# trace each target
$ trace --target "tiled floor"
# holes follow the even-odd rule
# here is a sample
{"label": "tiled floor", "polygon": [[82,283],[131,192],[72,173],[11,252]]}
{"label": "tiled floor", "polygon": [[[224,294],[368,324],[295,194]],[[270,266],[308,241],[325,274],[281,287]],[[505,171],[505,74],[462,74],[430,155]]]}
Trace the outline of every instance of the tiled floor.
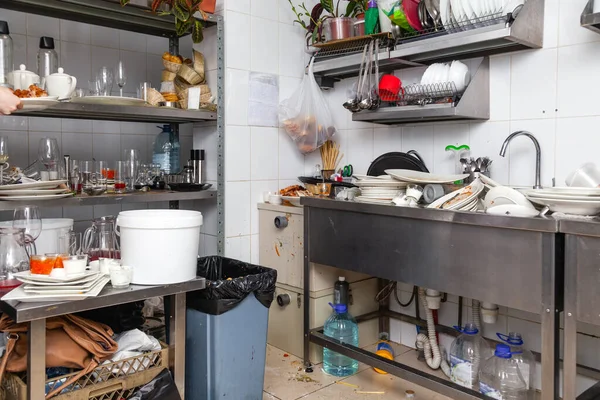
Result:
{"label": "tiled floor", "polygon": [[[274,347],[268,345],[267,352],[263,400],[294,400],[298,399],[315,400],[352,400],[380,400],[403,399],[405,391],[409,389],[415,391],[418,400],[449,400],[449,398],[436,393],[391,375],[384,375],[376,373],[373,369],[366,365],[360,364],[358,373],[350,377],[344,378],[338,378],[325,374],[318,365],[311,374],[304,374],[302,362],[299,358],[289,355]],[[419,369],[427,367],[416,360],[416,351],[401,345],[395,345],[396,360]],[[442,371],[434,375],[443,376]]]}

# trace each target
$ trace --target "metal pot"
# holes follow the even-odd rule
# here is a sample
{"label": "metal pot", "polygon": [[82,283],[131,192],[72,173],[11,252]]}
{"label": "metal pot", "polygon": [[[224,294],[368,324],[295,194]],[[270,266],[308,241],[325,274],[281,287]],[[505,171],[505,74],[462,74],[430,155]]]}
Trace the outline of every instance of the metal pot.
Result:
{"label": "metal pot", "polygon": [[359,19],[355,22],[354,23],[354,36],[358,37],[363,36],[365,36],[365,23],[364,19]]}
{"label": "metal pot", "polygon": [[333,18],[327,19],[324,23],[324,29],[325,41],[328,41],[344,39],[354,37],[354,25],[355,19],[347,17],[341,17],[337,18]]}

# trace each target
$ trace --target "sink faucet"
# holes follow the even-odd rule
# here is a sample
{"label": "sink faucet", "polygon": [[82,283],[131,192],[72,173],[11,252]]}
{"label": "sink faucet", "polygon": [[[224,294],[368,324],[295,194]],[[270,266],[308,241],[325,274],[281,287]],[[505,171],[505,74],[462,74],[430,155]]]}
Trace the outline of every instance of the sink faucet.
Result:
{"label": "sink faucet", "polygon": [[542,189],[541,182],[540,172],[541,168],[541,149],[538,140],[530,132],[524,131],[517,131],[508,136],[504,142],[501,148],[499,155],[504,157],[509,144],[515,137],[521,136],[525,136],[531,139],[535,147],[536,153],[536,161],[535,182],[534,189]]}

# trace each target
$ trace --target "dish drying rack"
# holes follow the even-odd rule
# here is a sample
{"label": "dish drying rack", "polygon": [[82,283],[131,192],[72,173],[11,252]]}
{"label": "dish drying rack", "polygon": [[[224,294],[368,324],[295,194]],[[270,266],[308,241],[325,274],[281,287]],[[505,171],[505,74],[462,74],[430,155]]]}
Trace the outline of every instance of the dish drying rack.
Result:
{"label": "dish drying rack", "polygon": [[403,88],[398,96],[398,100],[389,102],[398,107],[413,105],[424,106],[431,104],[452,104],[458,102],[462,93],[458,91],[454,82],[446,82],[444,83],[436,83],[423,85],[419,84],[410,85]]}

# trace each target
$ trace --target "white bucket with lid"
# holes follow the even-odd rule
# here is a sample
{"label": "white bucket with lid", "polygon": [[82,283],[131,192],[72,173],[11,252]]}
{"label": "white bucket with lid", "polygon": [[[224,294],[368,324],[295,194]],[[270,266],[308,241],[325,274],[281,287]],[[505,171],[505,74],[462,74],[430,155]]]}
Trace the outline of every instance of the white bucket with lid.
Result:
{"label": "white bucket with lid", "polygon": [[150,285],[170,284],[184,282],[196,278],[200,228],[203,222],[202,214],[196,211],[180,210],[135,210],[120,212],[116,220],[117,232],[120,236],[122,265],[127,265],[133,267],[133,284]]}
{"label": "white bucket with lid", "polygon": [[[73,230],[74,220],[67,218],[58,218],[56,219],[42,219],[42,230],[39,236],[35,241],[36,248],[38,254],[57,253],[59,245],[58,242],[60,237],[63,236]],[[12,227],[13,221],[4,221],[0,223],[0,227]]]}

